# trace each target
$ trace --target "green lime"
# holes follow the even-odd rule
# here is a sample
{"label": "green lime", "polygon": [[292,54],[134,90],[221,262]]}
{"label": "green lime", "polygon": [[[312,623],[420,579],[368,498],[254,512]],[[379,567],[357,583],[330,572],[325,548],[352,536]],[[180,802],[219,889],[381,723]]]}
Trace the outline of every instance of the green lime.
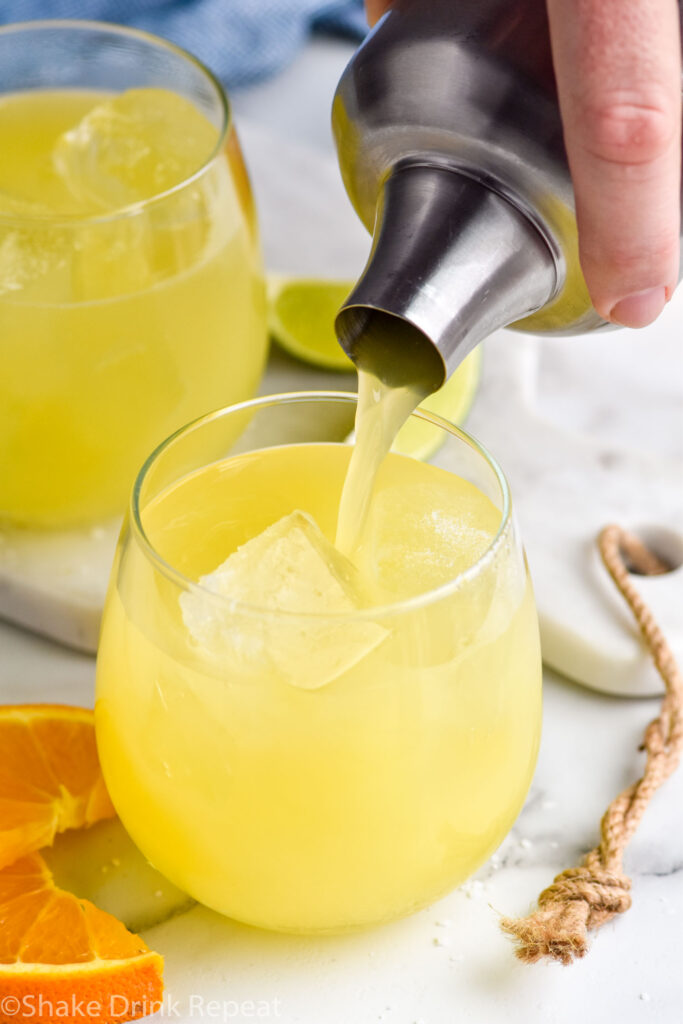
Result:
{"label": "green lime", "polygon": [[[269,304],[269,329],[275,340],[290,354],[310,364],[337,371],[350,371],[355,368],[338,343],[334,329],[334,320],[338,310],[353,287],[353,282],[269,275],[268,282]],[[471,353],[438,391],[424,400],[420,407],[455,423],[461,423],[467,416],[476,392],[480,376],[481,354],[479,347]],[[443,430],[427,422],[412,418],[400,430],[392,450],[423,460],[431,458],[444,439]]]}
{"label": "green lime", "polygon": [[335,316],[353,286],[352,282],[302,278],[269,275],[268,282],[269,310],[269,330],[276,342],[290,354],[308,363],[336,371],[351,371],[354,367],[337,341],[334,326]]}
{"label": "green lime", "polygon": [[[429,396],[420,404],[420,408],[440,416],[456,424],[461,424],[467,417],[475,396],[480,378],[481,358],[481,348],[477,347],[470,353],[439,390]],[[422,460],[427,460],[436,452],[445,438],[443,430],[429,422],[412,417],[403,425],[396,438],[391,450]]]}

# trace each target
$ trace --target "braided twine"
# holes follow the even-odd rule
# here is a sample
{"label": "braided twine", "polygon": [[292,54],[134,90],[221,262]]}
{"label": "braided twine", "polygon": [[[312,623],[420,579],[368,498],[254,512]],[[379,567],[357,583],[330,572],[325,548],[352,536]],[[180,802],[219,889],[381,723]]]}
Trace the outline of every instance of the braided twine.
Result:
{"label": "braided twine", "polygon": [[631,881],[623,870],[623,855],[653,794],[677,768],[683,747],[683,678],[668,644],[650,611],[633,584],[629,571],[644,575],[659,575],[671,568],[646,548],[638,538],[614,524],[601,531],[597,542],[604,565],[632,611],[665,688],[659,714],[646,728],[641,749],[647,753],[643,776],[614,799],[602,817],[600,843],[587,854],[580,866],[564,870],[538,897],[538,909],[524,919],[502,919],[501,928],[516,940],[516,957],[530,964],[545,957],[567,964],[587,953],[589,931],[598,929],[616,915],[628,910],[631,904]]}

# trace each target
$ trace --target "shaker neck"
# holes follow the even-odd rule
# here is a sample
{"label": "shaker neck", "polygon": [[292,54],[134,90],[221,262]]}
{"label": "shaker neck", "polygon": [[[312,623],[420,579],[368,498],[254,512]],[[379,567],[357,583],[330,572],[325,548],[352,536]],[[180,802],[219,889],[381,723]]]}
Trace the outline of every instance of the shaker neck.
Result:
{"label": "shaker neck", "polygon": [[552,252],[534,223],[514,204],[475,179],[447,167],[410,162],[394,168],[383,185],[378,204],[371,254],[361,277],[337,315],[336,328],[341,345],[359,368],[370,370],[394,386],[410,384],[427,393],[435,391],[482,339],[497,329],[533,313],[547,303],[558,287],[558,273]]}

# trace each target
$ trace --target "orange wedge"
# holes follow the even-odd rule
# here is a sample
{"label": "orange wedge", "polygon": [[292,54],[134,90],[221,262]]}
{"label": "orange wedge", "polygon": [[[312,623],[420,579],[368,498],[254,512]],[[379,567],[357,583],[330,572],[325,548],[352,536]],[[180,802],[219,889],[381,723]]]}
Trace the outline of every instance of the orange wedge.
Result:
{"label": "orange wedge", "polygon": [[82,827],[115,815],[100,769],[95,742],[93,712],[88,709],[56,705],[0,706],[0,870],[30,852],[51,844],[56,834],[67,829]]}
{"label": "orange wedge", "polygon": [[163,959],[113,917],[88,902],[56,888],[49,871],[39,854],[33,853],[0,871],[0,1022],[30,1021],[34,1024],[111,1024],[137,1019],[160,1008],[163,990]]}

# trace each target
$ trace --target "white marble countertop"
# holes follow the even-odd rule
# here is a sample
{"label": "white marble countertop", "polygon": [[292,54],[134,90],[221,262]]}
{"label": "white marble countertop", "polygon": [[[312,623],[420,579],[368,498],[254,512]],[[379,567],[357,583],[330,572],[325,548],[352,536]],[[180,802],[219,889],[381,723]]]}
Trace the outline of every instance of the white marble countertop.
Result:
{"label": "white marble countertop", "polygon": [[[242,927],[199,907],[155,929],[144,937],[166,957],[167,1001],[163,1016],[176,1021],[273,1019],[292,1024],[392,1024],[567,1024],[579,1020],[679,1024],[683,1019],[683,770],[673,777],[656,797],[626,855],[626,869],[633,878],[633,909],[601,930],[585,960],[568,967],[549,965],[523,966],[513,958],[511,945],[498,929],[498,916],[523,914],[556,873],[573,864],[596,841],[599,819],[610,799],[639,774],[644,759],[637,751],[642,731],[657,709],[657,701],[608,698],[576,686],[546,671],[543,741],[530,796],[509,838],[473,882],[411,918],[361,935],[313,940],[273,935]],[[342,44],[316,40],[288,72],[235,98],[235,111],[285,138],[296,137],[315,147],[329,147],[328,112],[333,88],[350,49]],[[92,704],[94,661],[0,623],[0,701]],[[590,428],[601,405],[590,391],[573,402]],[[651,442],[658,445],[659,422],[651,423]],[[555,380],[547,380],[548,389],[562,395]],[[581,358],[591,359],[590,346],[582,345]],[[628,377],[625,403],[636,379]],[[620,405],[612,393],[609,408]],[[666,402],[670,381],[661,392]],[[210,1009],[210,999],[224,1004]]]}

